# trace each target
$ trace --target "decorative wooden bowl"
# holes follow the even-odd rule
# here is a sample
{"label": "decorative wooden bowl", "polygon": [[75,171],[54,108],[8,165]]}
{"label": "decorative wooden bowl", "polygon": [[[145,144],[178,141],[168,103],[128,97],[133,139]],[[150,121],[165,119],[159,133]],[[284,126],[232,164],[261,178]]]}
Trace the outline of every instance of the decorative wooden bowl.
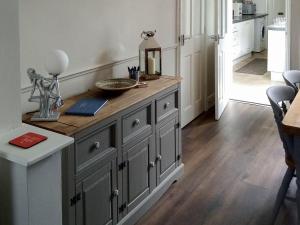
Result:
{"label": "decorative wooden bowl", "polygon": [[137,86],[137,84],[138,84],[136,80],[124,78],[114,78],[116,79],[111,79],[103,80],[96,82],[95,86],[100,89],[106,91],[112,91],[119,92],[126,91]]}

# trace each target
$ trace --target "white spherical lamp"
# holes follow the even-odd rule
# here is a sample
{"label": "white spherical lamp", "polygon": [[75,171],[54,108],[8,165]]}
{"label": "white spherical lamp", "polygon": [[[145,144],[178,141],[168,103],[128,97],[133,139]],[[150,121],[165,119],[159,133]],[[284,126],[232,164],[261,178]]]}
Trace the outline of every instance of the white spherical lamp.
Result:
{"label": "white spherical lamp", "polygon": [[69,64],[69,60],[68,56],[64,51],[60,50],[54,50],[50,52],[46,58],[45,68],[49,74],[54,75],[58,75],[62,73],[67,69]]}

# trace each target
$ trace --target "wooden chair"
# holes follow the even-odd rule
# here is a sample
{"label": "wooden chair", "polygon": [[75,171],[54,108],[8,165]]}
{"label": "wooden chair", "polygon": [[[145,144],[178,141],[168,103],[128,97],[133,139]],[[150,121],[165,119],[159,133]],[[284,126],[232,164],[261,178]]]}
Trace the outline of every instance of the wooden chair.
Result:
{"label": "wooden chair", "polygon": [[287,112],[288,109],[286,104],[290,104],[293,100],[295,96],[295,92],[294,88],[287,86],[276,86],[270,87],[267,91],[267,95],[273,110],[274,116],[277,126],[280,138],[283,144],[283,147],[285,151],[285,160],[287,165],[287,169],[277,195],[272,217],[271,224],[274,224],[275,222],[281,206],[284,200],[291,181],[295,174],[295,169],[294,162],[292,158],[292,153],[291,151],[293,142],[292,137],[283,132],[282,119],[283,121],[284,116]]}
{"label": "wooden chair", "polygon": [[299,89],[300,85],[300,71],[296,70],[290,70],[292,71],[287,71],[283,73],[283,77],[286,84],[291,87],[295,90],[295,93],[297,93]]}

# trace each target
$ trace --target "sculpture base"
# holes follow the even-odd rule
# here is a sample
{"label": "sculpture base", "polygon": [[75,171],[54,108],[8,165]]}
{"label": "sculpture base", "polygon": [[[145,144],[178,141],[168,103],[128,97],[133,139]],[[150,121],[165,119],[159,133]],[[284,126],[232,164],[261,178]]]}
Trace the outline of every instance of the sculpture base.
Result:
{"label": "sculpture base", "polygon": [[39,112],[35,113],[31,118],[31,121],[51,121],[53,122],[58,121],[59,117],[60,117],[60,113],[58,112],[54,112],[46,118],[45,117],[41,117]]}

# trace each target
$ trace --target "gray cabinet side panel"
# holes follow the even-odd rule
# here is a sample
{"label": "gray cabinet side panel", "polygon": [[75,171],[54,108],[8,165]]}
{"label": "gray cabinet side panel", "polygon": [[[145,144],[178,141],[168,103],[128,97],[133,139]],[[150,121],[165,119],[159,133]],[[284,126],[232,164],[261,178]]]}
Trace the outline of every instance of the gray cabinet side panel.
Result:
{"label": "gray cabinet side panel", "polygon": [[29,207],[29,225],[54,225],[62,225],[62,207],[61,172],[61,152],[58,152],[53,155],[28,168],[28,185]]}
{"label": "gray cabinet side panel", "polygon": [[74,145],[72,145],[67,148],[63,150],[62,151],[62,164],[61,162],[62,168],[62,196],[63,218],[63,225],[71,225],[75,224],[75,207],[71,207],[70,203],[71,199],[75,194],[75,173],[74,175],[75,168],[74,149]]}
{"label": "gray cabinet side panel", "polygon": [[29,225],[28,210],[27,185],[27,168],[10,162],[4,159],[0,159],[0,212],[0,225]]}

